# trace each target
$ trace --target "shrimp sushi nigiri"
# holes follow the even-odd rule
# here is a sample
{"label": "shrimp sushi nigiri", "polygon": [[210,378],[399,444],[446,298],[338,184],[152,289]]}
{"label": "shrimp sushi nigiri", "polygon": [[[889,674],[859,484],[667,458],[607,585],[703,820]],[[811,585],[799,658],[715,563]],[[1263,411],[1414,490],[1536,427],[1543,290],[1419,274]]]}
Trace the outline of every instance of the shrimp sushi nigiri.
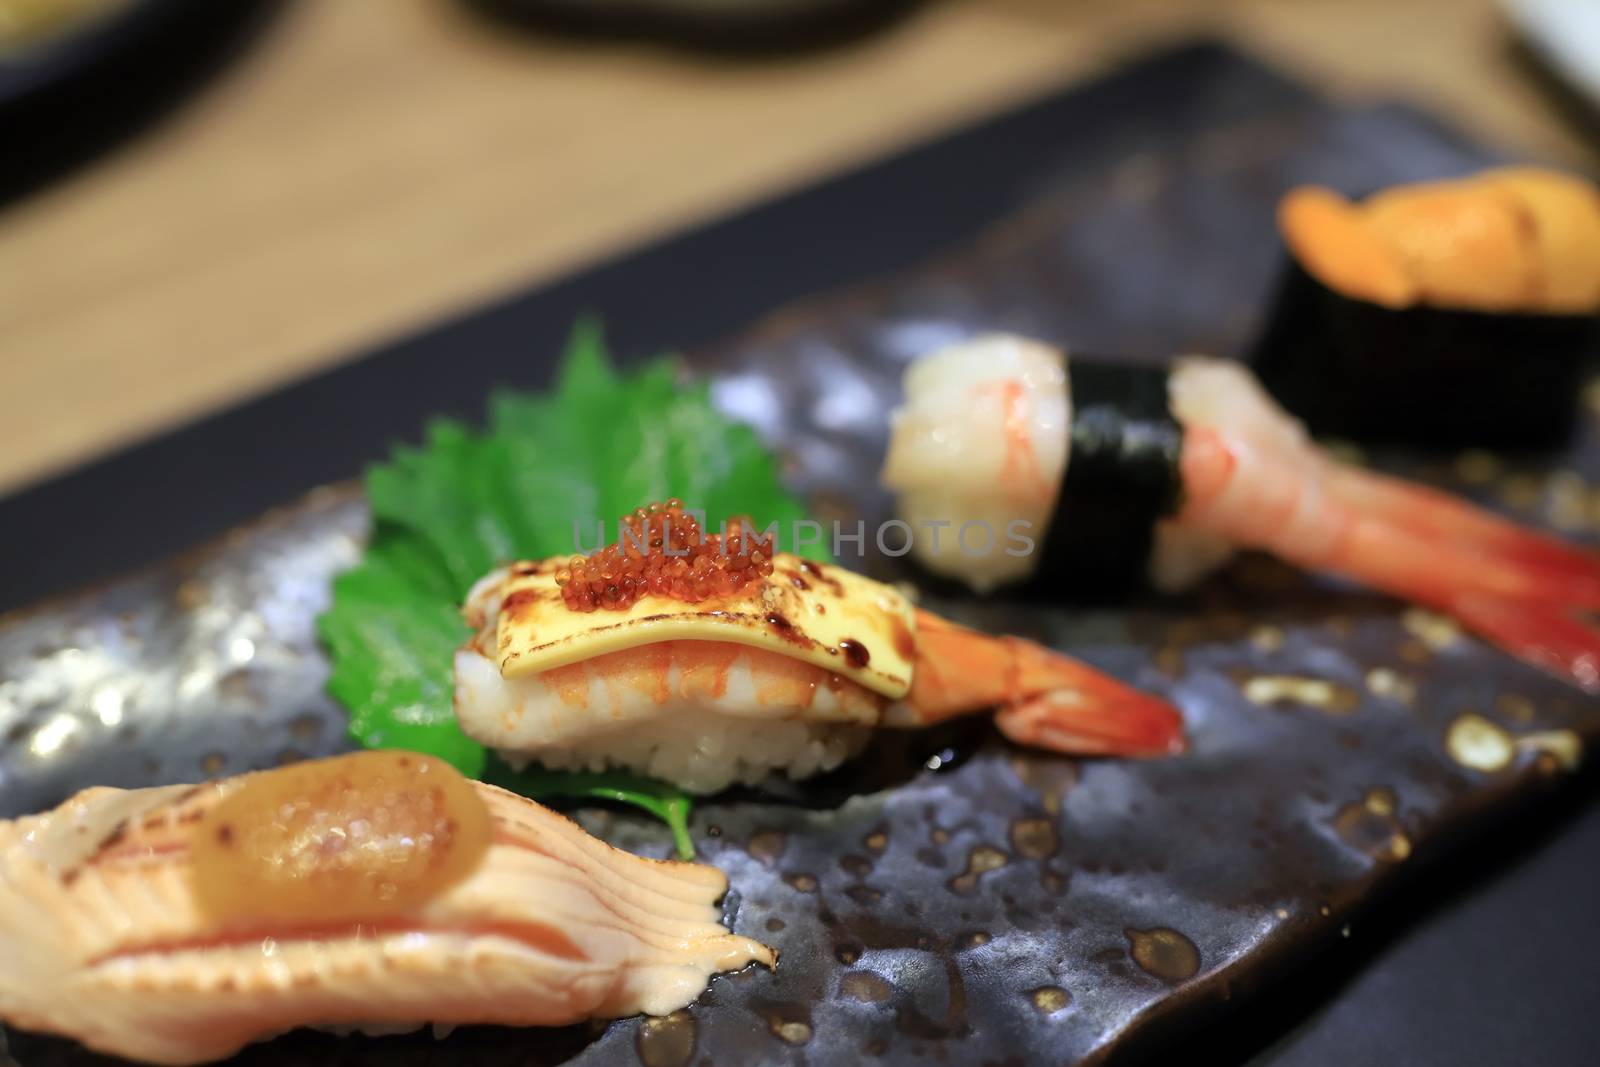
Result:
{"label": "shrimp sushi nigiri", "polygon": [[723,533],[706,536],[678,500],[634,512],[624,537],[589,557],[518,563],[488,575],[470,592],[464,612],[476,633],[455,657],[455,712],[463,732],[518,764],[531,760],[558,769],[627,768],[704,794],[780,772],[797,779],[830,770],[860,751],[875,727],[915,727],[994,707],[999,728],[1013,741],[1071,753],[1141,756],[1173,754],[1183,746],[1181,718],[1171,706],[1051,650],[1018,638],[986,636],[914,608],[898,590],[840,568],[773,551],[773,538],[755,536],[736,520]]}
{"label": "shrimp sushi nigiri", "polygon": [[301,1026],[404,1029],[425,1024],[561,1025],[596,1017],[670,1013],[695,1000],[715,973],[776,960],[771,949],[725,930],[716,903],[726,890],[726,878],[712,867],[633,857],[589,836],[577,825],[524,798],[467,779],[432,757],[394,751],[357,753],[196,786],[85,790],[53,811],[0,825],[0,1022],[70,1036],[99,1051],[163,1065],[206,1062],[232,1054],[251,1041]]}
{"label": "shrimp sushi nigiri", "polygon": [[1022,523],[1035,533],[1033,552],[972,557],[961,552],[957,538],[914,538],[913,550],[925,566],[981,589],[1033,577],[1100,593],[1143,580],[1170,591],[1192,584],[1239,548],[1262,549],[1303,568],[1337,574],[1445,613],[1507,652],[1591,692],[1600,691],[1600,633],[1578,616],[1600,608],[1600,555],[1526,528],[1439,491],[1337,462],[1313,445],[1300,424],[1275,404],[1241,364],[1190,356],[1160,367],[1095,362],[1019,336],[989,335],[930,354],[907,369],[904,407],[897,410],[882,481],[898,494],[900,515],[916,529],[929,522]]}

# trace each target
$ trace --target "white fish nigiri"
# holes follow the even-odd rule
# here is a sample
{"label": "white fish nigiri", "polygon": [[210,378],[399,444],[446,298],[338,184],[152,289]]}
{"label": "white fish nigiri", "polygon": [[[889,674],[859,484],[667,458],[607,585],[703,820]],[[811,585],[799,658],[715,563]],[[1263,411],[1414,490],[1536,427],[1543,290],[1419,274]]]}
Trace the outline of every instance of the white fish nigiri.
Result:
{"label": "white fish nigiri", "polygon": [[86,790],[51,812],[0,824],[0,1017],[18,1027],[69,1035],[94,1049],[152,1063],[190,1064],[226,1057],[250,1042],[299,1026],[402,1028],[426,1024],[563,1025],[588,1018],[670,1013],[697,998],[712,974],[776,960],[771,949],[724,929],[716,906],[727,880],[711,866],[641,859],[613,848],[534,802],[464,778],[437,759],[402,752],[371,752],[306,763],[200,786]]}

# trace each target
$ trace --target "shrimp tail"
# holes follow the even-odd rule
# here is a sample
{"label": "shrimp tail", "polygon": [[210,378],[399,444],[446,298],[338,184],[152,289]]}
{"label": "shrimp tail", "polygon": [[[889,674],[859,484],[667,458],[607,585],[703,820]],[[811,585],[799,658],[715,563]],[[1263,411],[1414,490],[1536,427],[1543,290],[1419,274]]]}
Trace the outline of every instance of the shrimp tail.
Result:
{"label": "shrimp tail", "polygon": [[1544,533],[1532,530],[1445,493],[1374,472],[1339,465],[1330,470],[1330,489],[1355,510],[1389,524],[1532,575],[1558,582],[1565,595],[1585,607],[1600,608],[1600,554]]}
{"label": "shrimp tail", "polygon": [[1354,514],[1351,527],[1331,562],[1333,567],[1382,589],[1451,614],[1470,630],[1514,656],[1590,692],[1600,692],[1600,630],[1578,616],[1600,609],[1600,556],[1542,533],[1535,532],[1441,492],[1356,468],[1338,467],[1329,471],[1328,490]]}
{"label": "shrimp tail", "polygon": [[1465,626],[1517,658],[1570,682],[1589,693],[1600,693],[1600,631],[1574,618],[1563,607],[1471,593],[1456,597],[1449,609]]}
{"label": "shrimp tail", "polygon": [[1187,748],[1180,715],[1170,705],[1101,677],[1096,692],[1080,689],[1053,689],[1031,698],[1000,706],[995,715],[995,724],[1006,737],[1017,744],[1069,754],[1096,756],[1155,757],[1180,754]]}
{"label": "shrimp tail", "polygon": [[1183,751],[1185,744],[1181,714],[1166,701],[1133,688],[1082,663],[1029,641],[1013,637],[993,637],[960,627],[925,611],[917,612],[917,659],[912,690],[887,721],[891,725],[923,725],[986,708],[997,708],[996,724],[1011,741],[1075,755],[1163,756]]}
{"label": "shrimp tail", "polygon": [[1186,432],[1183,458],[1185,486],[1192,496],[1183,518],[1242,545],[1266,549],[1299,566],[1346,576],[1376,589],[1454,616],[1466,627],[1508,653],[1590,692],[1600,691],[1600,630],[1578,616],[1600,609],[1600,554],[1526,528],[1447,494],[1370,471],[1333,462],[1307,443],[1292,452],[1260,447],[1247,438],[1197,426]]}

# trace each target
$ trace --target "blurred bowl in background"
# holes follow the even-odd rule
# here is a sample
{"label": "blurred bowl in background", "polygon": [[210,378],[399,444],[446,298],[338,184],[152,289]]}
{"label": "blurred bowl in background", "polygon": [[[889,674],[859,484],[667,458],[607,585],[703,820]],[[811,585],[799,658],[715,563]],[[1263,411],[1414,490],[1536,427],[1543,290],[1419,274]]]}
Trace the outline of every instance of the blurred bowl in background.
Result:
{"label": "blurred bowl in background", "polygon": [[687,47],[726,52],[795,50],[841,43],[883,27],[918,6],[924,0],[465,0],[466,5],[500,22],[523,30],[593,37],[654,38]]}
{"label": "blurred bowl in background", "polygon": [[125,6],[131,0],[0,0],[0,61],[47,47],[53,42],[78,30],[120,7]]}
{"label": "blurred bowl in background", "polygon": [[235,55],[281,5],[281,0],[0,0],[0,150],[7,163],[0,171],[0,206],[34,189],[124,140],[195,88]]}

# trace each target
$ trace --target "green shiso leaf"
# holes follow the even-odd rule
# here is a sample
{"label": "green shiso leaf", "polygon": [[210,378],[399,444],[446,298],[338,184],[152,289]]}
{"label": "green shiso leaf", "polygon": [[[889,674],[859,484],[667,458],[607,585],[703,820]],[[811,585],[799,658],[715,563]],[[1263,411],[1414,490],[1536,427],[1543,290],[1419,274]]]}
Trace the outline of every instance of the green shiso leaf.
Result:
{"label": "green shiso leaf", "polygon": [[752,430],[716,412],[705,385],[680,382],[674,360],[663,356],[631,374],[618,373],[609,360],[597,323],[585,320],[573,331],[552,393],[503,392],[491,396],[486,430],[445,419],[428,424],[421,447],[397,447],[388,461],[369,468],[365,479],[374,531],[360,564],[335,579],[331,606],[317,623],[334,665],[327,690],[349,711],[352,737],[368,748],[403,748],[439,756],[464,773],[539,799],[599,799],[635,805],[666,822],[683,857],[694,854],[687,826],[691,799],[673,786],[625,773],[594,774],[511,768],[462,733],[452,711],[452,657],[469,633],[457,610],[472,583],[496,567],[518,558],[545,558],[595,546],[599,522],[612,540],[617,518],[638,506],[675,496],[702,510],[712,525],[731,514],[749,514],[761,525],[779,521],[785,538],[804,511],[779,482],[772,458]]}

